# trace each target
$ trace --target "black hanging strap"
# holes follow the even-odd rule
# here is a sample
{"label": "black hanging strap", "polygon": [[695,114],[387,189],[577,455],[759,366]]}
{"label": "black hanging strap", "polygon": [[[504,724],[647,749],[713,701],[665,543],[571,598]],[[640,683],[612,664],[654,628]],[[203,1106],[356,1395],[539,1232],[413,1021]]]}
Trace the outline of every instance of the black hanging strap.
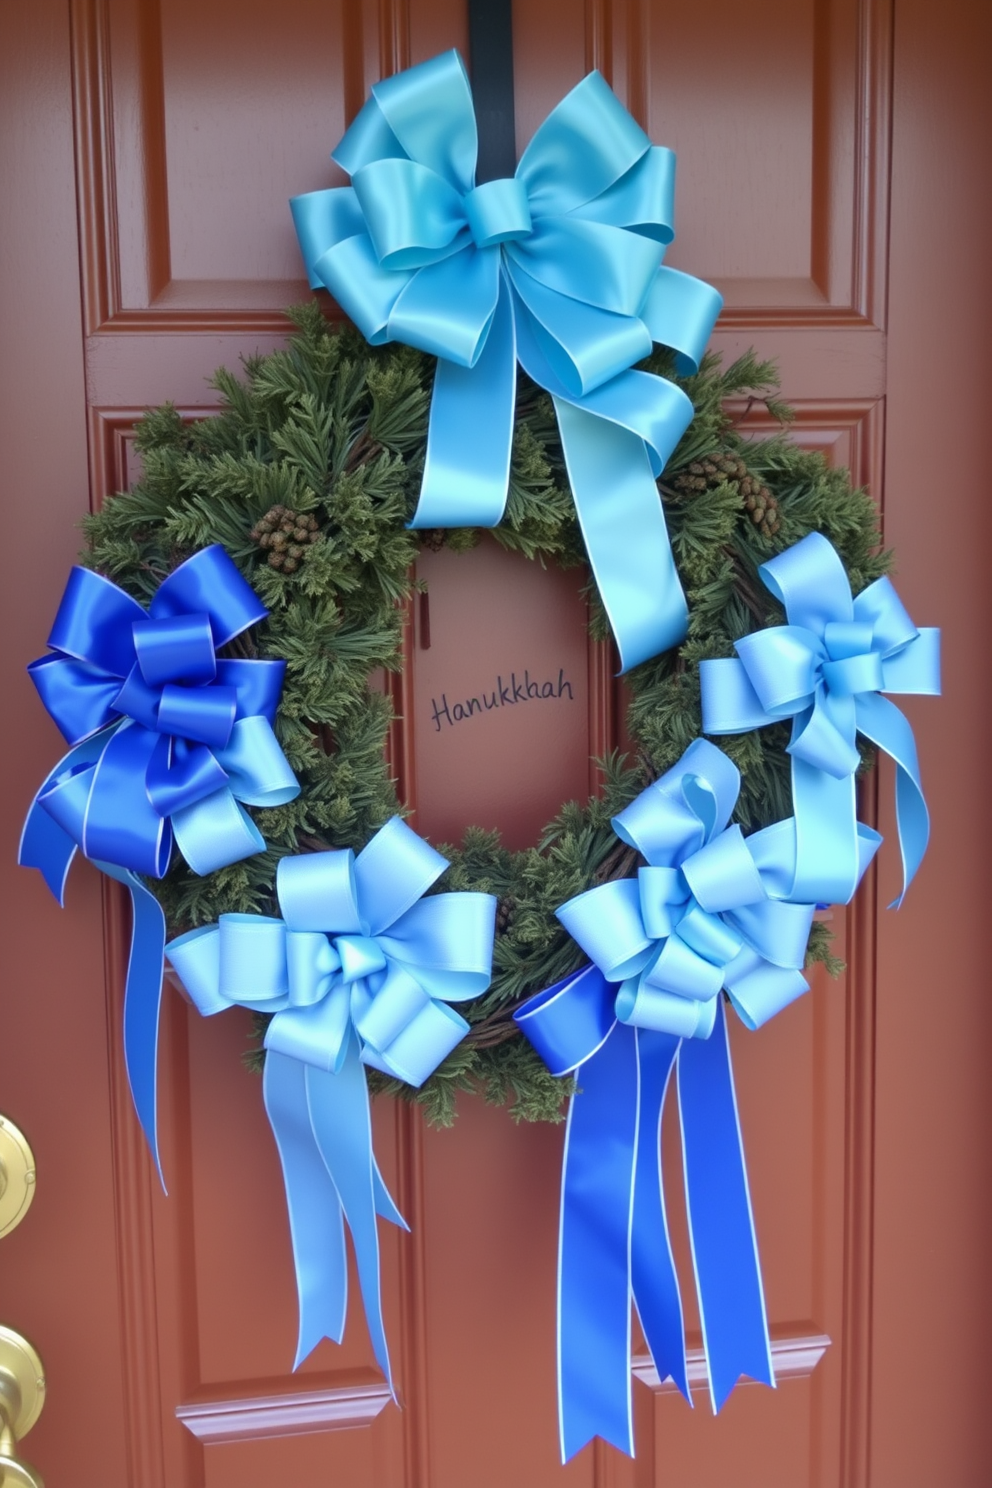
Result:
{"label": "black hanging strap", "polygon": [[469,16],[469,40],[472,83],[479,134],[477,184],[513,175],[516,165],[512,33],[512,0],[468,0]]}

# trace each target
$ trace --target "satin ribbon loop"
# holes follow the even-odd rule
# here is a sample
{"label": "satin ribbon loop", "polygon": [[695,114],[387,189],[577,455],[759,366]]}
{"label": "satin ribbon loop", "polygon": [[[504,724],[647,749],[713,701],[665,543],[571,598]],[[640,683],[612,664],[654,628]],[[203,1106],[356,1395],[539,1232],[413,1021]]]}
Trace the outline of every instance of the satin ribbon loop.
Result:
{"label": "satin ribbon loop", "polygon": [[[217,963],[218,989],[221,1001],[216,1009],[237,1003],[253,1007],[286,1004],[289,991],[286,950],[286,927],[280,919],[248,914],[226,914],[219,917],[217,928],[219,958]],[[205,940],[194,931],[195,943],[202,955]]]}
{"label": "satin ribbon loop", "polygon": [[412,526],[498,526],[507,503],[517,361],[555,400],[569,477],[590,560],[626,669],[682,641],[688,614],[654,483],[692,418],[692,404],[678,388],[658,376],[631,371],[657,341],[674,347],[681,371],[696,370],[722,301],[711,287],[661,265],[665,245],[672,240],[674,156],[652,144],[596,71],[577,84],[537,129],[513,177],[475,185],[477,133],[470,87],[461,58],[453,50],[380,82],[334,152],[353,186],[293,198],[291,208],[311,285],[324,285],[373,344],[399,340],[438,357],[422,488]]}
{"label": "satin ribbon loop", "polygon": [[842,696],[852,696],[859,693],[880,691],[884,684],[884,675],[881,655],[870,652],[865,654],[846,657],[839,660],[824,662],[822,666],[823,681],[828,692]]}
{"label": "satin ribbon loop", "polygon": [[848,903],[860,881],[863,832],[856,820],[853,778],[861,762],[856,739],[859,732],[890,754],[896,764],[897,827],[904,875],[900,903],[924,856],[929,835],[929,819],[911,730],[902,713],[882,695],[891,692],[937,694],[940,690],[938,630],[917,631],[887,576],[875,581],[854,599],[840,555],[822,534],[812,533],[759,568],[765,584],[785,608],[788,623],[750,634],[735,642],[736,660],[702,661],[700,669],[704,731],[715,735],[744,732],[787,717],[793,721],[791,745],[793,802],[797,823],[797,863],[788,897]]}
{"label": "satin ribbon loop", "polygon": [[159,586],[149,605],[149,618],[156,620],[193,614],[207,614],[215,648],[221,648],[243,632],[267,618],[268,612],[251,586],[241,575],[225,551],[217,544],[202,549],[170,573]]}
{"label": "satin ribbon loop", "polygon": [[828,657],[833,661],[840,661],[871,652],[873,639],[873,627],[869,624],[857,621],[845,622],[828,621],[823,628],[823,640]]}
{"label": "satin ribbon loop", "polygon": [[237,701],[234,689],[217,686],[194,688],[168,683],[163,686],[157,714],[157,731],[181,739],[201,743],[218,750],[223,750],[229,742],[236,714]]}
{"label": "satin ribbon loop", "polygon": [[666,990],[648,981],[634,978],[623,983],[617,993],[614,1006],[617,1019],[624,1025],[646,1031],[651,1031],[682,1039],[709,1038],[715,1024],[718,1000],[715,996],[705,1000],[699,1000]]}
{"label": "satin ribbon loop", "polygon": [[[424,897],[448,863],[398,817],[392,817],[357,856],[349,848],[285,857],[278,864],[276,887],[282,918],[223,914],[216,926],[195,930],[168,943],[165,954],[201,1012],[209,1016],[235,1004],[274,1014],[265,1035],[267,1082],[271,1064],[282,1087],[297,1091],[288,1105],[266,1102],[284,1169],[300,1300],[299,1364],[323,1334],[340,1339],[344,1308],[344,1269],[328,1260],[315,1263],[328,1304],[316,1329],[311,1320],[311,1190],[333,1186],[354,1239],[368,1320],[381,1368],[392,1383],[381,1320],[375,1212],[403,1223],[378,1174],[368,1143],[357,1167],[345,1158],[356,1133],[366,1132],[368,1097],[360,1066],[369,1065],[405,1082],[419,1086],[462,1039],[470,1026],[444,999],[476,996],[490,985],[496,904],[492,895],[459,891]],[[308,1102],[311,1124],[303,1122],[300,1100]]]}
{"label": "satin ribbon loop", "polygon": [[713,961],[709,955],[700,953],[681,937],[678,930],[665,940],[655,961],[643,974],[644,983],[690,1000],[708,1001],[716,997],[723,984],[725,963],[735,955],[740,945],[740,940],[733,941],[730,953],[721,960],[716,950],[717,960]]}
{"label": "satin ribbon loop", "polygon": [[152,806],[161,818],[171,817],[223,789],[228,784],[229,776],[213,752],[204,745],[189,747],[181,740],[173,740],[162,737],[154,748],[145,776],[145,790]]}
{"label": "satin ribbon loop", "polygon": [[638,869],[637,880],[640,914],[645,934],[652,941],[671,935],[685,914],[691,892],[681,871],[674,868],[648,866]]}
{"label": "satin ribbon loop", "polygon": [[487,182],[473,189],[464,199],[464,206],[469,228],[478,248],[494,247],[501,243],[520,240],[529,236],[534,227],[524,183],[514,178],[503,178]]}
{"label": "satin ribbon loop", "polygon": [[742,937],[718,914],[708,913],[699,903],[695,903],[678,923],[673,939],[683,944],[714,968],[722,971],[741,949]]}
{"label": "satin ribbon loop", "polygon": [[402,967],[393,963],[376,993],[368,999],[367,1007],[355,1018],[355,1027],[365,1045],[370,1045],[378,1052],[387,1051],[403,1030],[413,1022],[430,1000],[429,995],[416,978]]}
{"label": "satin ribbon loop", "polygon": [[717,837],[683,860],[681,870],[692,894],[702,908],[716,914],[760,901],[765,897],[760,871],[751,855],[739,826],[735,824],[725,829]]}
{"label": "satin ribbon loop", "polygon": [[331,926],[338,935],[363,935],[367,930],[359,914],[354,855],[351,851],[286,856],[278,863],[276,884],[279,905],[288,928],[294,931],[327,931]]}
{"label": "satin ribbon loop", "polygon": [[150,688],[168,682],[182,682],[195,685],[212,682],[216,675],[216,656],[209,617],[205,614],[189,614],[158,620],[146,619],[134,622],[132,628],[135,652],[143,680]]}

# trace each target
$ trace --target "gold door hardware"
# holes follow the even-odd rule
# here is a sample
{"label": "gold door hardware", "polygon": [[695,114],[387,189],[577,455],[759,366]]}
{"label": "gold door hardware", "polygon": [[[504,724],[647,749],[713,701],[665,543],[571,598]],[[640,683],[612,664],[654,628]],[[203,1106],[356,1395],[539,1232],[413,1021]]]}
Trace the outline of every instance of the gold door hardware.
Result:
{"label": "gold door hardware", "polygon": [[13,1230],[25,1216],[34,1196],[36,1173],[34,1156],[28,1142],[18,1128],[7,1117],[0,1117],[0,1238]]}
{"label": "gold door hardware", "polygon": [[17,1452],[18,1442],[36,1422],[44,1404],[45,1381],[42,1363],[34,1348],[14,1330],[0,1326],[0,1483],[3,1488],[44,1488],[43,1480],[35,1470],[18,1459]]}

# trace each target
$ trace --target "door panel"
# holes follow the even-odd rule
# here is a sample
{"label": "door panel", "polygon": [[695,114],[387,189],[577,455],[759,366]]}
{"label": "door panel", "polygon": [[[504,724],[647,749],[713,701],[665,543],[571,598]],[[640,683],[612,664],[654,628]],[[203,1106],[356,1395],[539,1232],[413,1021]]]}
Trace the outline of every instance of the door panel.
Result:
{"label": "door panel", "polygon": [[[799,442],[848,467],[884,504],[886,538],[899,544],[899,587],[915,618],[949,628],[946,700],[911,707],[936,820],[931,854],[900,917],[884,915],[893,857],[834,928],[849,968],[755,1036],[733,1026],[735,1066],[780,1389],[741,1388],[714,1421],[693,1336],[694,1411],[657,1378],[641,1344],[636,1359],[637,1463],[598,1445],[557,1467],[554,1289],[561,1128],[523,1126],[467,1096],[454,1129],[434,1133],[404,1104],[375,1103],[376,1151],[414,1233],[382,1228],[384,1289],[402,1411],[390,1402],[354,1300],[344,1346],[322,1345],[294,1377],[295,1296],[278,1167],[255,1076],[246,1071],[247,1015],[203,1020],[170,988],[163,1019],[161,1104],[169,1198],[159,1193],[130,1108],[119,1042],[127,927],[121,902],[86,864],[75,866],[64,911],[12,861],[28,795],[59,750],[22,669],[40,650],[78,541],[72,522],[134,475],[130,434],[143,406],[170,399],[190,418],[212,410],[211,371],[283,340],[282,307],[306,296],[285,197],[344,180],[327,154],[376,78],[467,39],[465,0],[247,0],[39,0],[0,11],[2,437],[6,476],[5,692],[10,701],[3,800],[4,1006],[0,1101],[39,1154],[39,1195],[24,1225],[2,1244],[0,1320],[27,1333],[48,1364],[49,1405],[25,1449],[50,1480],[86,1488],[232,1488],[251,1479],[393,1488],[540,1488],[559,1481],[594,1488],[916,1488],[980,1484],[988,1457],[987,1204],[984,1077],[990,1017],[982,990],[982,707],[974,688],[985,591],[984,421],[987,206],[973,189],[973,158],[987,134],[988,15],[969,0],[804,0],[791,6],[548,0],[514,8],[518,147],[586,68],[599,66],[652,136],[679,151],[678,237],[670,262],[719,282],[728,302],[713,343],[728,358],[751,346],[778,359]],[[486,541],[469,555],[423,554],[427,602],[413,605],[391,757],[420,830],[449,840],[472,821],[501,826],[513,847],[533,840],[559,801],[594,786],[587,760],[623,738],[608,647],[588,643],[580,575],[543,572]],[[664,1131],[677,1266],[692,1297],[674,1117]],[[521,671],[558,692],[489,710],[468,704]],[[863,803],[890,834],[891,774],[883,767]],[[744,427],[766,433],[768,416],[750,409]]]}

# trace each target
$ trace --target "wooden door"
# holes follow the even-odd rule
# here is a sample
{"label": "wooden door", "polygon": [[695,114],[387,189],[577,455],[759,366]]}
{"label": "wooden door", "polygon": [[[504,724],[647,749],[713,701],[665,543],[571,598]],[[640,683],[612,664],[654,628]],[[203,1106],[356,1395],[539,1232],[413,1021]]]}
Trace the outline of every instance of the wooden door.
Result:
{"label": "wooden door", "polygon": [[[22,670],[41,649],[78,540],[73,522],[129,476],[130,428],[143,407],[171,398],[190,417],[210,411],[209,372],[284,338],[281,307],[305,296],[285,198],[337,180],[326,156],[376,77],[467,40],[464,0],[40,0],[0,7],[0,321],[4,598],[3,956],[0,1109],[25,1128],[38,1154],[38,1200],[0,1252],[0,1320],[25,1332],[47,1360],[49,1405],[24,1449],[54,1488],[227,1488],[252,1481],[371,1488],[549,1488],[749,1488],[966,1488],[988,1482],[990,1328],[987,1074],[992,1008],[984,983],[986,782],[987,450],[989,19],[982,0],[757,0],[749,6],[632,0],[536,0],[514,7],[518,144],[590,65],[600,67],[655,140],[679,152],[677,264],[718,282],[727,296],[715,347],[777,357],[800,439],[850,467],[883,504],[886,539],[898,547],[900,591],[918,621],[946,627],[945,699],[910,704],[935,824],[931,853],[901,914],[888,914],[893,856],[835,927],[849,968],[755,1037],[734,1029],[734,1054],[781,1388],[741,1388],[715,1421],[700,1393],[692,1412],[637,1359],[637,1463],[591,1447],[563,1471],[556,1463],[553,1295],[561,1129],[524,1126],[468,1097],[453,1130],[432,1133],[407,1108],[378,1102],[376,1144],[414,1235],[385,1235],[384,1277],[404,1411],[389,1404],[355,1307],[342,1349],[327,1343],[292,1377],[295,1298],[277,1164],[255,1080],[240,1065],[247,1027],[238,1012],[206,1023],[170,997],[162,1037],[162,1123],[171,1197],[158,1192],[129,1105],[119,1043],[124,927],[119,897],[86,865],[74,868],[65,911],[14,860],[23,810],[60,745]],[[604,656],[584,643],[576,584],[556,574],[530,597],[575,682],[575,711],[549,725],[544,749],[572,751],[521,807],[497,779],[485,808],[516,842],[531,838],[555,797],[585,790],[587,753],[605,746],[617,724]],[[483,807],[454,790],[429,707],[459,666],[460,574],[432,571],[432,652],[412,647],[394,756],[424,831],[448,835]],[[473,558],[487,629],[529,666],[528,631],[498,606],[501,586],[532,583],[483,551]],[[867,802],[889,831],[891,778]]]}

